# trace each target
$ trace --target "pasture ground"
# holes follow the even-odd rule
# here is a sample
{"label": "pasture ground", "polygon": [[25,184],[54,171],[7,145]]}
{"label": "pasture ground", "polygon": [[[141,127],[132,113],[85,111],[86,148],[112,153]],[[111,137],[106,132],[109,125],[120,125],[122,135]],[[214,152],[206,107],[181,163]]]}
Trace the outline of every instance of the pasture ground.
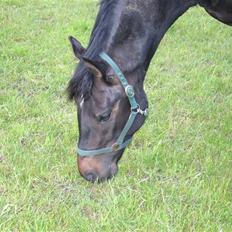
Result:
{"label": "pasture ground", "polygon": [[190,10],[171,28],[164,38],[150,67],[145,84],[150,106],[150,116],[145,125],[136,135],[131,146],[125,153],[120,163],[120,170],[116,178],[108,183],[92,185],[83,180],[77,172],[75,150],[77,131],[76,109],[73,103],[67,101],[65,88],[76,64],[67,37],[74,34],[86,46],[96,16],[98,1],[84,0],[57,1],[53,0],[0,0],[0,29],[1,122],[0,135],[1,140],[0,163],[0,231],[170,231],[232,231],[232,55],[232,28],[219,23],[209,16],[199,7]]}

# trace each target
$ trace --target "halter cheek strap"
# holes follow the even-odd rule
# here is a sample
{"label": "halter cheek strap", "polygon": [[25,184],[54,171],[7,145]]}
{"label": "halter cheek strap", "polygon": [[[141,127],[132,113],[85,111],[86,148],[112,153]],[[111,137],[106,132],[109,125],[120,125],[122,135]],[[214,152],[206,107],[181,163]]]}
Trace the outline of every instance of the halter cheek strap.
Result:
{"label": "halter cheek strap", "polygon": [[120,69],[114,61],[104,52],[103,51],[100,55],[100,56],[103,60],[109,64],[114,71],[116,75],[123,87],[129,101],[131,108],[131,112],[126,124],[125,125],[121,133],[116,141],[112,146],[93,150],[84,150],[78,147],[77,148],[77,154],[80,156],[89,156],[89,157],[103,154],[115,152],[123,149],[131,142],[132,138],[128,139],[129,140],[124,141],[127,134],[129,130],[132,126],[136,118],[137,114],[142,114],[145,118],[148,114],[148,108],[144,109],[146,110],[141,110],[141,109],[134,96],[135,95],[134,91],[133,86],[129,85],[129,84],[124,75],[121,71]]}

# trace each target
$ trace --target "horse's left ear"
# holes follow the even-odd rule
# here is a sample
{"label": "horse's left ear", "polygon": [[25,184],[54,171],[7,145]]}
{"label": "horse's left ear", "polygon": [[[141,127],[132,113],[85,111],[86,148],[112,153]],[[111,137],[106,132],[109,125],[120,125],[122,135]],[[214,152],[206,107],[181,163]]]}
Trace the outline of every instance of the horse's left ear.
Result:
{"label": "horse's left ear", "polygon": [[103,73],[101,71],[99,67],[100,65],[98,63],[84,57],[81,58],[83,59],[85,66],[86,64],[86,66],[94,76],[98,78],[102,78],[103,77]]}
{"label": "horse's left ear", "polygon": [[69,36],[69,40],[72,46],[73,51],[76,57],[76,58],[81,59],[84,54],[86,49],[84,48],[78,40],[71,36]]}

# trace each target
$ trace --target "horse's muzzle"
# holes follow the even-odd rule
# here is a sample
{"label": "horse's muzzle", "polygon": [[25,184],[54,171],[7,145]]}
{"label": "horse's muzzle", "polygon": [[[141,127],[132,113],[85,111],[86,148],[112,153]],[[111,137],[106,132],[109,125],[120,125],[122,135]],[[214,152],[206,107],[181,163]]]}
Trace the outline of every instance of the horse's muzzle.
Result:
{"label": "horse's muzzle", "polygon": [[99,165],[99,163],[95,163],[95,165],[89,165],[94,163],[93,160],[91,160],[92,162],[86,158],[80,158],[82,159],[77,161],[79,171],[82,177],[86,180],[93,183],[98,182],[98,183],[106,181],[110,179],[116,175],[118,171],[117,163],[113,162],[107,165]]}

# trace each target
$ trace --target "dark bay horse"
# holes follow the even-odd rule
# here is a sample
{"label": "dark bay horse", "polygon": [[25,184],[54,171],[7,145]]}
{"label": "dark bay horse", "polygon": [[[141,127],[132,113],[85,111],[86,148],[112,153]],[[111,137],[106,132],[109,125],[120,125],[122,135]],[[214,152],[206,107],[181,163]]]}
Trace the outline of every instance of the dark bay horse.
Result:
{"label": "dark bay horse", "polygon": [[79,136],[77,161],[80,174],[87,180],[93,182],[107,180],[116,174],[118,170],[117,164],[135,132],[142,126],[145,120],[147,111],[148,103],[143,87],[143,82],[151,60],[162,38],[172,24],[185,12],[191,7],[198,5],[202,6],[211,16],[228,25],[232,25],[232,0],[101,0],[100,9],[92,32],[89,44],[87,48],[82,47],[81,43],[72,37],[69,38],[76,58],[80,61],[72,78],[69,83],[68,90],[70,99],[74,99],[77,105],[78,111]]}

